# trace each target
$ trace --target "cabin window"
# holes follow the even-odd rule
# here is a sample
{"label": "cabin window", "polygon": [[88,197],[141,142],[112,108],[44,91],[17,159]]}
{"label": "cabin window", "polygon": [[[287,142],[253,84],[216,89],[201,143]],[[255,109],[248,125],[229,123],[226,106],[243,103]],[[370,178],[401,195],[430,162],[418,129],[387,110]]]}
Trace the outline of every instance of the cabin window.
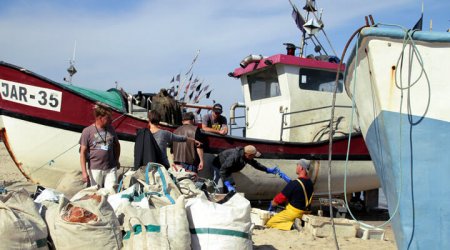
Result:
{"label": "cabin window", "polygon": [[272,97],[281,96],[280,88],[278,80],[278,76],[275,67],[272,67],[268,69],[249,76],[247,78],[249,86],[251,100],[258,100]]}
{"label": "cabin window", "polygon": [[[299,80],[299,87],[302,89],[318,91],[329,92],[333,92],[335,84],[336,78],[336,72],[312,69],[301,68],[299,74],[300,75]],[[338,84],[337,92],[340,93],[343,91],[343,76],[344,75],[340,74]]]}

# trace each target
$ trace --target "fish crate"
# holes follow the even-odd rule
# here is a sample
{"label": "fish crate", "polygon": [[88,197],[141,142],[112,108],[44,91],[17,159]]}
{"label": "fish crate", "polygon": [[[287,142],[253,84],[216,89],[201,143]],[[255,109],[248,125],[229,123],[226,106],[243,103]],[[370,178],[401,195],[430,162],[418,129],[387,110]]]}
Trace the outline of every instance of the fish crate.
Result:
{"label": "fish crate", "polygon": [[265,225],[270,218],[271,217],[271,213],[268,211],[256,208],[252,208],[251,211],[251,222],[256,226],[265,226]]}
{"label": "fish crate", "polygon": [[[303,215],[302,219],[305,223],[304,230],[312,234],[313,236],[322,238],[329,237],[333,237],[333,231],[331,222],[329,217],[323,217],[311,215]],[[357,230],[359,229],[359,224],[355,221],[343,218],[334,218],[334,223],[337,236],[340,237],[354,238],[357,234]]]}

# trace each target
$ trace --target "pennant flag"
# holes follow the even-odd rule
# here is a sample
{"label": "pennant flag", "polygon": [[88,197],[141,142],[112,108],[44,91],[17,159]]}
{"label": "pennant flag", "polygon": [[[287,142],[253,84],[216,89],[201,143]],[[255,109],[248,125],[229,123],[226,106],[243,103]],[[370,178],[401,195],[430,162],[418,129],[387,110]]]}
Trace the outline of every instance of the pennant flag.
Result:
{"label": "pennant flag", "polygon": [[171,83],[173,83],[175,78],[173,77],[170,82]]}
{"label": "pennant flag", "polygon": [[296,6],[289,0],[290,3],[293,9],[292,12],[292,18],[293,18],[295,22],[297,27],[304,33],[306,32],[303,26],[305,23],[305,21],[303,17],[299,12]]}
{"label": "pennant flag", "polygon": [[200,80],[196,77],[193,82],[195,83],[199,81]]}
{"label": "pennant flag", "polygon": [[206,91],[209,87],[209,85],[205,86],[203,90]]}
{"label": "pennant flag", "polygon": [[180,75],[179,73],[176,77],[176,81],[178,81],[179,83],[180,79]]}
{"label": "pennant flag", "polygon": [[189,82],[191,82],[193,75],[192,73],[189,79]]}
{"label": "pennant flag", "polygon": [[206,95],[206,97],[208,100],[212,91],[211,89]]}
{"label": "pennant flag", "polygon": [[189,94],[189,100],[193,100],[192,99],[194,92],[191,92],[190,96]]}
{"label": "pennant flag", "polygon": [[189,82],[186,87],[185,92],[186,94],[188,91],[190,86],[190,82]]}
{"label": "pennant flag", "polygon": [[423,12],[420,18],[414,26],[413,29],[414,30],[422,31],[423,23]]}
{"label": "pennant flag", "polygon": [[168,91],[169,94],[171,94],[175,92],[175,88],[173,85]]}
{"label": "pennant flag", "polygon": [[185,100],[185,96],[183,96],[180,100],[180,101],[184,101]]}
{"label": "pennant flag", "polygon": [[193,90],[197,87],[196,86],[195,82],[191,85],[190,89]]}
{"label": "pennant flag", "polygon": [[202,83],[201,83],[196,87],[196,91],[199,91],[201,87]]}

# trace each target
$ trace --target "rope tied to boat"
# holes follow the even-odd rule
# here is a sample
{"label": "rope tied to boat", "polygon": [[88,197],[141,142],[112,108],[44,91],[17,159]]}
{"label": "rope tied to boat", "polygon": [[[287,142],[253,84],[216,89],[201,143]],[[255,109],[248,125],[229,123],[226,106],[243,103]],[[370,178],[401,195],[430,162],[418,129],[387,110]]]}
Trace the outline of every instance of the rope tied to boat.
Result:
{"label": "rope tied to boat", "polygon": [[[59,154],[55,156],[46,162],[44,163],[40,166],[29,173],[30,174],[32,174],[44,167],[47,166],[51,166],[56,162],[56,158],[57,159],[64,155],[78,145],[79,145],[78,141],[77,143],[71,146]],[[124,114],[122,114],[116,118],[115,119],[111,121],[111,125],[116,121],[126,115]],[[113,127],[115,128],[114,125]]]}

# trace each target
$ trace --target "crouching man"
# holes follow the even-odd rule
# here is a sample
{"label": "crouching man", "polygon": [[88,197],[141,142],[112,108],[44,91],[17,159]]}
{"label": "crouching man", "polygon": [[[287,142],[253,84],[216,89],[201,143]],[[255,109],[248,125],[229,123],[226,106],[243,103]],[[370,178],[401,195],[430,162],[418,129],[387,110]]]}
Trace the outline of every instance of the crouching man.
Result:
{"label": "crouching man", "polygon": [[238,147],[225,150],[218,154],[213,161],[213,167],[214,181],[218,189],[219,193],[227,193],[235,190],[235,183],[231,173],[235,173],[241,171],[245,166],[247,164],[258,170],[271,174],[277,174],[278,168],[274,167],[272,168],[268,168],[255,160],[254,158],[261,156],[261,153],[252,145],[248,145],[244,147]]}
{"label": "crouching man", "polygon": [[276,228],[282,230],[291,230],[294,225],[299,231],[299,223],[294,224],[294,221],[298,218],[298,223],[304,213],[310,209],[313,191],[313,184],[309,177],[310,161],[302,159],[297,163],[296,172],[298,179],[290,180],[281,192],[275,196],[275,197],[271,202],[271,206],[274,207],[278,205],[287,203],[285,210],[273,216],[266,224],[267,227]]}

